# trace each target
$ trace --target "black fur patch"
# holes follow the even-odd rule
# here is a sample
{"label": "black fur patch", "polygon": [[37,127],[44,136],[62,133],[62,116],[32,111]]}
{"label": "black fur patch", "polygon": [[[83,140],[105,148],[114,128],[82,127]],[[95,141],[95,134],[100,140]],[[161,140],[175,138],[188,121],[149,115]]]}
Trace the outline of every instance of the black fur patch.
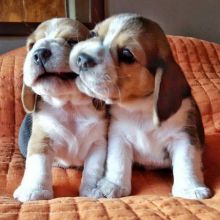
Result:
{"label": "black fur patch", "polygon": [[196,103],[193,98],[192,99],[191,104],[192,102],[192,107],[190,111],[188,113],[187,121],[186,125],[184,129],[189,136],[190,138],[191,144],[195,146],[202,147],[204,143],[204,130],[203,126],[200,112]]}
{"label": "black fur patch", "polygon": [[19,134],[18,141],[20,151],[24,158],[26,158],[27,154],[27,149],[29,140],[31,135],[32,129],[32,114],[26,114],[22,122],[21,126],[19,130]]}

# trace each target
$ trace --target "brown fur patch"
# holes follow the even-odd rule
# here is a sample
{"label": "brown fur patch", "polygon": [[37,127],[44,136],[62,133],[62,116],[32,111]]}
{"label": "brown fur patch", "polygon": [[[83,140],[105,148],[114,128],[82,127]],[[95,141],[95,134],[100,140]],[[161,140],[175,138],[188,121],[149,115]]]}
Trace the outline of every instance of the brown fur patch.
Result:
{"label": "brown fur patch", "polygon": [[102,38],[103,40],[106,35],[107,34],[110,23],[111,23],[115,16],[113,16],[111,17],[106,19],[102,22],[96,25],[93,31],[96,33],[98,33],[98,36]]}
{"label": "brown fur patch", "polygon": [[[56,28],[55,37],[53,38],[62,38],[66,40],[72,39],[77,41],[84,40],[89,36],[89,31],[84,25],[79,22],[78,21],[66,18],[62,18],[62,19],[57,20],[57,24]],[[27,42],[27,50],[30,50],[32,45],[37,41],[45,37],[46,37],[45,34],[50,27],[51,25],[51,20],[48,20],[48,21],[41,23],[33,33],[28,37]]]}
{"label": "brown fur patch", "polygon": [[21,97],[22,101],[23,107],[26,113],[31,113],[35,111],[36,104],[37,100],[37,96],[32,90],[32,89],[24,84],[23,84]]}
{"label": "brown fur patch", "polygon": [[105,110],[105,102],[101,100],[94,98],[92,100],[93,106],[94,106],[96,110]]}
{"label": "brown fur patch", "polygon": [[188,112],[187,123],[184,129],[189,136],[190,138],[191,144],[198,147],[202,147],[204,143],[204,137],[205,137],[204,133],[204,129],[201,118],[201,114],[197,105],[194,99],[192,98],[191,102],[192,106],[191,110]]}
{"label": "brown fur patch", "polygon": [[28,145],[28,156],[30,156],[34,154],[46,154],[51,150],[50,147],[50,139],[44,131],[41,126],[39,122],[38,121],[37,115],[36,113],[32,115],[33,117],[32,131],[30,139]]}
{"label": "brown fur patch", "polygon": [[163,68],[162,80],[161,81],[159,95],[157,102],[157,107],[158,111],[157,112],[158,116],[161,121],[165,120],[168,118],[177,111],[180,107],[184,98],[191,96],[191,90],[182,71],[178,65],[174,60],[170,60],[172,61],[167,62]]}

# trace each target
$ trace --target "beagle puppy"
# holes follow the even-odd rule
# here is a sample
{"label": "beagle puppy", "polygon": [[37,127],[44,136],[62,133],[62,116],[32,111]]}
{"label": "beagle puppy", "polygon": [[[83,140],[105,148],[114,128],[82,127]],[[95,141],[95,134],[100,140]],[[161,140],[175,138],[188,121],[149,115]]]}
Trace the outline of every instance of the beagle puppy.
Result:
{"label": "beagle puppy", "polygon": [[175,61],[165,34],[155,22],[135,14],[120,14],[111,17],[98,24],[91,33],[91,39],[81,42],[74,47],[70,56],[70,65],[72,70],[80,75],[75,81],[79,89],[89,96],[104,100],[107,104],[111,104],[111,118],[108,136],[108,151],[105,177],[98,182],[98,187],[103,197],[109,198],[126,196],[131,194],[132,163],[139,163],[150,169],[173,167],[174,183],[172,189],[173,196],[195,199],[203,199],[211,197],[211,191],[204,183],[202,171],[202,153],[204,141],[204,132],[200,112],[191,94],[190,87],[181,69]]}
{"label": "beagle puppy", "polygon": [[[14,193],[14,197],[22,202],[32,200],[49,199],[53,198],[52,179],[52,173],[51,168],[54,161],[60,166],[64,167],[77,166],[84,166],[80,190],[80,196],[87,196],[96,197],[96,192],[95,188],[98,180],[103,176],[106,153],[106,148],[107,122],[105,116],[105,109],[98,110],[96,105],[97,101],[81,93],[76,87],[75,82],[77,75],[69,68],[69,55],[71,50],[78,41],[85,40],[88,36],[89,31],[86,27],[77,21],[66,18],[55,18],[42,23],[38,27],[28,39],[27,42],[28,53],[24,64],[24,69],[22,99],[25,111],[32,114],[26,116],[23,123],[28,123],[26,129],[27,134],[20,134],[29,138],[27,150],[26,166],[23,178],[20,185]],[[28,125],[31,132],[27,132]]]}

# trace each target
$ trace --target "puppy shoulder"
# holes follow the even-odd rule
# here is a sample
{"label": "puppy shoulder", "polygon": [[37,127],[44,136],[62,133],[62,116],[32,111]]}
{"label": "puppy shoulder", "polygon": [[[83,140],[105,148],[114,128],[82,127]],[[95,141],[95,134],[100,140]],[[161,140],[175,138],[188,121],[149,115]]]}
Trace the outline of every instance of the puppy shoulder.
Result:
{"label": "puppy shoulder", "polygon": [[173,115],[168,118],[167,120],[163,122],[164,126],[167,126],[167,128],[176,128],[180,129],[183,133],[187,134],[192,145],[201,146],[204,144],[204,130],[202,122],[201,114],[197,105],[193,97],[189,97],[184,99],[183,98],[182,104],[178,111]]}

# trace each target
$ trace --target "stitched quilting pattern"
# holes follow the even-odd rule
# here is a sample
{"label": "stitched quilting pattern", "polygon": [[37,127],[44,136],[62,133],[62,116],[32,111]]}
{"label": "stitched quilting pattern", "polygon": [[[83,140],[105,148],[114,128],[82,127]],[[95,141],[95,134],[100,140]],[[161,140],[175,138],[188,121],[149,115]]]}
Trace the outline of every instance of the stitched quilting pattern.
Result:
{"label": "stitched quilting pattern", "polygon": [[19,184],[23,175],[24,169],[24,160],[19,152],[17,140],[18,132],[19,127],[24,115],[20,100],[20,96],[22,84],[22,68],[25,55],[25,48],[21,48],[0,56],[0,219],[59,219],[83,219],[87,220],[106,219],[183,219],[220,219],[220,162],[219,158],[220,152],[220,53],[220,45],[191,38],[167,36],[169,41],[175,58],[182,68],[191,87],[193,95],[198,103],[201,112],[206,134],[206,147],[204,155],[204,169],[206,182],[213,190],[215,194],[213,198],[202,201],[195,201],[173,198],[170,195],[172,183],[172,175],[170,171],[145,171],[137,169],[134,170],[132,180],[132,196],[119,199],[106,200],[108,199],[93,200],[77,197],[81,178],[81,171],[73,169],[69,169],[53,168],[53,188],[56,197],[61,197],[47,201],[37,201],[20,204],[11,197],[14,190]]}

